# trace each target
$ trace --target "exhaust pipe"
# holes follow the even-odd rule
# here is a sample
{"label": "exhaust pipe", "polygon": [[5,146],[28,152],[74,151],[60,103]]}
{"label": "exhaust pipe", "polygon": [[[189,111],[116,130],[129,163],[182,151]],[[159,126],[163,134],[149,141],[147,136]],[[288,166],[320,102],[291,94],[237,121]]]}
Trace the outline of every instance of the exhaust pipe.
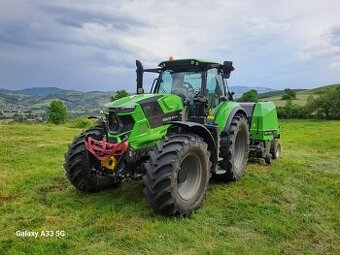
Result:
{"label": "exhaust pipe", "polygon": [[137,60],[136,61],[136,72],[137,76],[136,80],[137,86],[137,91],[136,89],[137,94],[142,94],[144,93],[143,84],[143,75],[144,69],[142,64],[141,61]]}

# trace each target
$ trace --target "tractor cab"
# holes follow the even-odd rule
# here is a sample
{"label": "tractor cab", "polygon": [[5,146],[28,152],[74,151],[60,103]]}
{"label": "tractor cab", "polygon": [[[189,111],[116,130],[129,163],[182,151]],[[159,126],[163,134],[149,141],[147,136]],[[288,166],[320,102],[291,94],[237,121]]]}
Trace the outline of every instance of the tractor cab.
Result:
{"label": "tractor cab", "polygon": [[[184,59],[174,60],[162,61],[157,69],[143,69],[142,65],[137,59],[137,94],[141,94],[144,93],[144,89],[142,88],[143,72],[155,72],[159,74],[152,84],[150,93],[165,94],[174,94],[180,96],[182,99],[184,104],[187,108],[189,116],[200,116],[201,118],[208,115],[208,112],[215,108],[223,101],[232,100],[233,93],[229,92],[227,88],[227,83],[226,79],[229,78],[230,74],[234,69],[231,61],[226,61],[222,64],[217,63],[204,60],[194,59]],[[202,122],[203,120],[197,122]]]}
{"label": "tractor cab", "polygon": [[194,59],[184,59],[174,60],[170,60],[161,62],[156,69],[144,69],[140,61],[136,60],[137,70],[137,94],[141,94],[144,93],[143,86],[143,72],[152,72],[159,73],[159,77],[154,80],[150,93],[175,94],[192,101],[195,96],[208,96],[211,106],[215,106],[220,99],[232,99],[232,94],[227,89],[227,84],[225,78],[229,78],[230,74],[234,69],[231,61],[225,61],[222,66],[221,64],[204,60]]}

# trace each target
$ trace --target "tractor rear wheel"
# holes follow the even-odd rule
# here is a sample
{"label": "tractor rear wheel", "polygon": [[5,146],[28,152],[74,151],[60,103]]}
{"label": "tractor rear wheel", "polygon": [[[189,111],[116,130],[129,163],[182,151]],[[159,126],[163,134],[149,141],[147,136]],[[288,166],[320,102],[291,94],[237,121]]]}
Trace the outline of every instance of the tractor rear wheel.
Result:
{"label": "tractor rear wheel", "polygon": [[266,155],[265,158],[264,157],[266,163],[268,164],[272,164],[272,160],[273,158],[271,153],[270,153]]}
{"label": "tractor rear wheel", "polygon": [[90,136],[96,139],[101,140],[104,136],[104,132],[102,128],[98,127],[94,127],[82,132],[79,136],[74,138],[73,142],[68,146],[68,151],[65,155],[65,160],[64,167],[67,177],[73,186],[80,190],[87,192],[96,192],[114,187],[116,185],[114,176],[110,174],[105,175],[101,173],[101,166],[100,161],[96,159],[93,155],[89,153],[85,146],[85,140]]}
{"label": "tractor rear wheel", "polygon": [[220,157],[223,159],[220,163],[220,167],[226,172],[217,176],[216,175],[217,179],[221,179],[225,181],[239,180],[245,173],[248,159],[249,149],[249,137],[248,122],[245,116],[236,114],[233,118],[227,134],[222,134],[220,144]]}
{"label": "tractor rear wheel", "polygon": [[150,152],[150,159],[145,165],[146,174],[143,178],[145,187],[144,192],[148,201],[155,211],[168,216],[175,215],[184,216],[190,213],[199,207],[205,195],[207,188],[210,175],[210,153],[207,149],[207,145],[200,136],[189,134],[177,134],[168,136],[156,145],[154,150]]}
{"label": "tractor rear wheel", "polygon": [[270,150],[271,155],[272,153],[272,158],[274,159],[278,159],[281,155],[281,147],[280,143],[278,139],[274,139],[272,142]]}

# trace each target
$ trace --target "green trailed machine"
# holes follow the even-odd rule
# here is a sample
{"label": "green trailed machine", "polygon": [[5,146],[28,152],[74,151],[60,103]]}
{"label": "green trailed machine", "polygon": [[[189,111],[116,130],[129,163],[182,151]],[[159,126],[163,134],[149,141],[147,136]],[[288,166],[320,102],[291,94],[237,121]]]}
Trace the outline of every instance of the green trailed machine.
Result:
{"label": "green trailed machine", "polygon": [[[238,103],[233,101],[233,93],[228,91],[226,81],[234,69],[231,61],[226,61],[222,64],[195,59],[166,60],[154,69],[144,69],[140,61],[136,60],[137,70],[137,94],[108,103],[98,118],[101,124],[82,132],[69,146],[64,165],[67,177],[76,188],[88,192],[94,192],[118,186],[126,177],[143,178],[145,195],[149,203],[155,211],[165,215],[186,215],[199,207],[206,193],[210,177],[226,181],[238,180],[244,175],[249,157],[262,158],[269,164],[280,156],[281,150],[279,141],[280,135],[275,105],[270,102],[248,103]],[[155,72],[158,77],[154,80],[150,93],[144,93],[143,84],[143,72]]]}

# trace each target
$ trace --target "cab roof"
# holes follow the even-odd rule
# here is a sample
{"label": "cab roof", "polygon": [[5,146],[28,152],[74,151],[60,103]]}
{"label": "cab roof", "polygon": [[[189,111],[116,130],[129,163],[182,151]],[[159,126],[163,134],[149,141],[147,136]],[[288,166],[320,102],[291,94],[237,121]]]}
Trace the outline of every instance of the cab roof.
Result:
{"label": "cab roof", "polygon": [[222,66],[221,64],[214,62],[206,60],[200,59],[178,59],[174,60],[170,60],[161,62],[158,66],[163,70],[170,70],[178,72],[181,71],[204,71],[213,68],[221,68]]}

